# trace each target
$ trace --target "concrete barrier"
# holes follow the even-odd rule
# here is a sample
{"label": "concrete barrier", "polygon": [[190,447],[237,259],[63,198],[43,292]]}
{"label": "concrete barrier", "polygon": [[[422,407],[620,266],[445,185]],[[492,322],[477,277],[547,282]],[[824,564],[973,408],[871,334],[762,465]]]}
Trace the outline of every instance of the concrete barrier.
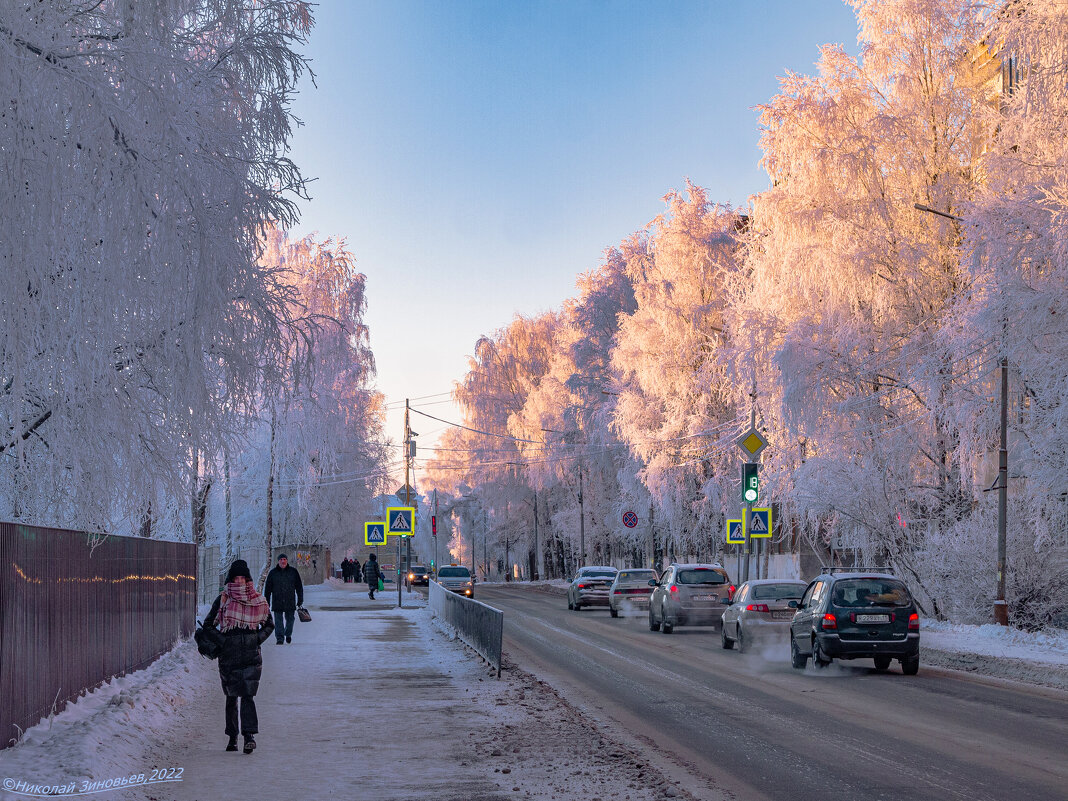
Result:
{"label": "concrete barrier", "polygon": [[435,615],[454,628],[462,641],[474,650],[496,669],[498,679],[500,676],[503,633],[503,612],[478,601],[461,596],[445,589],[435,581],[431,579],[429,589],[429,604]]}

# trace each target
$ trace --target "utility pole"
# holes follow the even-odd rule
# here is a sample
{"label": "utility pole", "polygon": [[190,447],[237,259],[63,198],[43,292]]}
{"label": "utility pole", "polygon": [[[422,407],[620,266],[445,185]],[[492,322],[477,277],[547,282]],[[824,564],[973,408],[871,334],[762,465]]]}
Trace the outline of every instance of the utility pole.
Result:
{"label": "utility pole", "polygon": [[534,520],[534,537],[535,559],[535,565],[536,575],[531,576],[531,580],[540,579],[543,573],[543,563],[542,556],[539,545],[538,518],[538,510],[537,505],[538,503],[537,490],[533,489],[534,501],[534,510],[533,514]]}
{"label": "utility pole", "polygon": [[1006,590],[1005,569],[1006,557],[1008,466],[1007,431],[1008,383],[1008,358],[1003,356],[1000,367],[1001,373],[1000,445],[999,449],[998,524],[997,589],[997,595],[994,606],[995,622],[1004,626],[1008,626],[1008,609],[1005,594]]}
{"label": "utility pole", "polygon": [[580,567],[586,565],[585,535],[584,534],[584,505],[583,501],[584,483],[584,473],[580,464],[580,486],[578,496],[578,500],[580,508]]}
{"label": "utility pole", "polygon": [[434,569],[435,571],[440,567],[438,559],[439,555],[438,544],[438,538],[436,528],[438,517],[438,499],[437,490],[435,487],[434,492],[434,520],[435,530],[433,531],[434,547]]}
{"label": "utility pole", "polygon": [[[409,420],[409,399],[406,398],[405,403],[404,431],[405,465],[405,506],[410,507],[410,477],[412,452],[411,443],[411,436]],[[402,608],[401,539],[408,539],[403,537],[397,540],[397,574],[398,608]],[[412,525],[412,530],[414,534],[415,520],[413,514]],[[408,547],[410,548],[410,541]]]}

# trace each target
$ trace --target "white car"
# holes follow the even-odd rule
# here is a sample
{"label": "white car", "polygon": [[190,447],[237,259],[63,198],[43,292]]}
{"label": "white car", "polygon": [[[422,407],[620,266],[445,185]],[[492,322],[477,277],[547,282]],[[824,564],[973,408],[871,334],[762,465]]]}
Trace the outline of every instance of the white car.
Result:
{"label": "white car", "polygon": [[617,572],[616,568],[609,566],[587,566],[580,569],[568,589],[568,610],[579,611],[584,606],[609,606],[609,588],[616,576]]}

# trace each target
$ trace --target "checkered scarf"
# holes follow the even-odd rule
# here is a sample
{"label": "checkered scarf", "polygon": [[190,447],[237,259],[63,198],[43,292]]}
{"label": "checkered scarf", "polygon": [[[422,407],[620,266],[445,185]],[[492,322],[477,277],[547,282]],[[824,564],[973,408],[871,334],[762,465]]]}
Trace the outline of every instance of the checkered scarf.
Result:
{"label": "checkered scarf", "polygon": [[225,632],[235,628],[255,629],[269,617],[269,608],[267,602],[251,583],[228,583],[222,594],[216,623],[220,631]]}

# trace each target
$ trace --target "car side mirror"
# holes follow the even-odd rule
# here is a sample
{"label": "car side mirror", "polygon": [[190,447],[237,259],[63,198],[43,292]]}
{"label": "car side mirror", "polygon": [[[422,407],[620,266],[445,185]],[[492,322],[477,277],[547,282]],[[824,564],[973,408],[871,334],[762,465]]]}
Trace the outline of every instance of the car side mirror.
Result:
{"label": "car side mirror", "polygon": [[787,607],[795,609],[799,609],[803,608],[803,604],[798,601],[792,600],[788,602]]}
{"label": "car side mirror", "polygon": [[658,582],[654,579],[650,579],[649,581],[648,579],[648,585],[652,587],[653,587],[657,586]]}

